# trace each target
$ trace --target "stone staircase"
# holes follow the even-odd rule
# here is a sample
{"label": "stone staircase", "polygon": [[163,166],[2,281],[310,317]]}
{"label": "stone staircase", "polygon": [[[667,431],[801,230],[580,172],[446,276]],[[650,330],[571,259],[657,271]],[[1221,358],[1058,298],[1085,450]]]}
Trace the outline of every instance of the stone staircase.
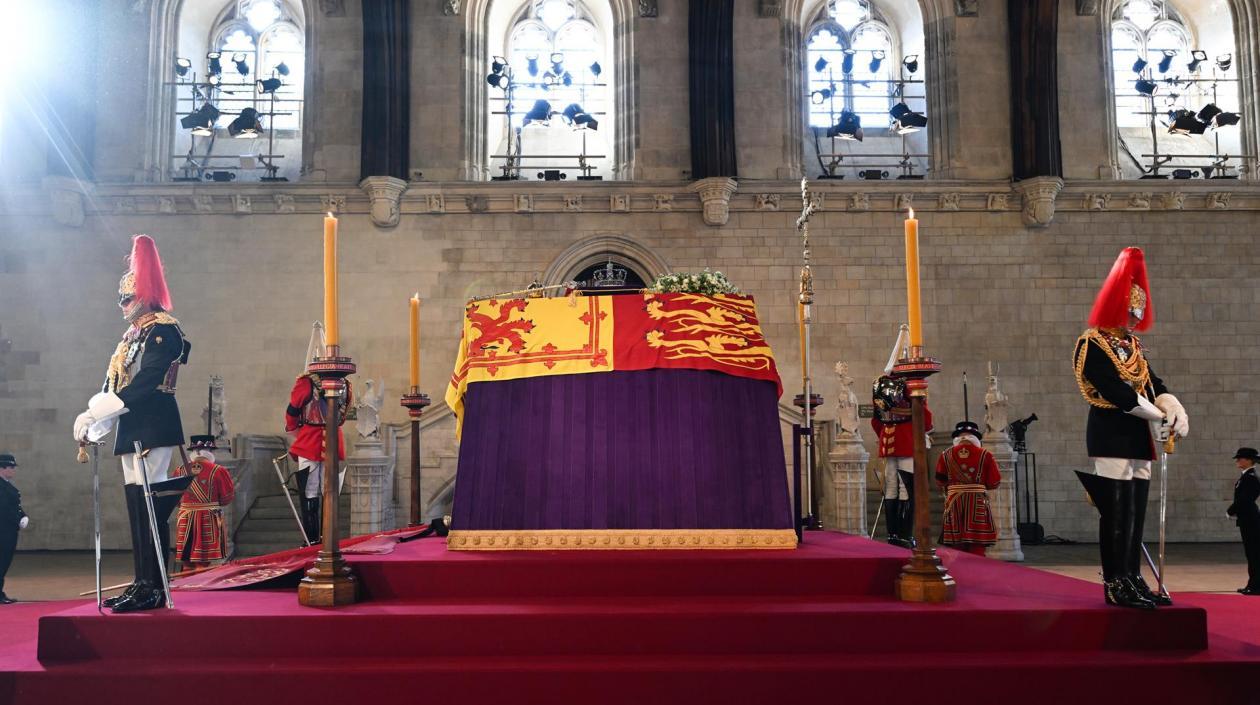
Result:
{"label": "stone staircase", "polygon": [[[943,497],[936,487],[933,478],[930,509],[933,526],[939,534],[943,511]],[[878,489],[868,487],[866,507],[867,517],[866,522],[868,534],[882,500],[882,492]],[[879,520],[879,525],[874,537],[877,540],[886,540],[887,536],[885,521],[881,513]]]}
{"label": "stone staircase", "polygon": [[[237,530],[234,540],[235,546],[234,558],[258,556],[299,547],[303,545],[291,508],[283,495],[258,496]],[[340,530],[341,538],[349,537],[350,495],[344,490],[340,498]]]}

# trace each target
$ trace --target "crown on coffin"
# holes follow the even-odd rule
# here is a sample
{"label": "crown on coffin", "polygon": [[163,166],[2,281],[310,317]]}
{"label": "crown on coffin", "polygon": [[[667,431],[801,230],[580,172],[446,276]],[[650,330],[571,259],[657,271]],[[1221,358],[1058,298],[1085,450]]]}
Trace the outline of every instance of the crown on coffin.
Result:
{"label": "crown on coffin", "polygon": [[615,266],[610,259],[603,268],[595,270],[592,275],[592,286],[600,288],[619,288],[625,286],[627,279],[627,269]]}

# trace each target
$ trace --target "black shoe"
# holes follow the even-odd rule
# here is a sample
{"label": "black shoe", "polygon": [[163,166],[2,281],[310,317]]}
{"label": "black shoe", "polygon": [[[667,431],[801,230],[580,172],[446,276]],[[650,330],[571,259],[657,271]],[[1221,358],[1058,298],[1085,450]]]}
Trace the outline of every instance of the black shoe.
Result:
{"label": "black shoe", "polygon": [[1244,595],[1252,596],[1256,596],[1260,595],[1260,589],[1248,587],[1240,588],[1237,592]]}
{"label": "black shoe", "polygon": [[1142,597],[1127,579],[1117,579],[1104,582],[1104,593],[1107,604],[1111,605],[1136,608],[1147,610],[1152,610],[1156,607],[1155,603]]}
{"label": "black shoe", "polygon": [[165,606],[166,602],[163,588],[143,582],[128,599],[114,605],[111,610],[116,613],[154,609]]}
{"label": "black shoe", "polygon": [[1136,591],[1138,595],[1152,602],[1158,606],[1172,606],[1173,602],[1170,597],[1162,593],[1155,593],[1148,585],[1140,574],[1135,576],[1129,576],[1128,579]]}
{"label": "black shoe", "polygon": [[0,604],[12,604],[18,602],[17,600],[9,597],[3,593],[0,593]]}
{"label": "black shoe", "polygon": [[101,603],[103,607],[112,608],[117,604],[127,599],[134,593],[137,588],[138,583],[134,582],[126,588],[123,593],[113,597],[103,599]]}

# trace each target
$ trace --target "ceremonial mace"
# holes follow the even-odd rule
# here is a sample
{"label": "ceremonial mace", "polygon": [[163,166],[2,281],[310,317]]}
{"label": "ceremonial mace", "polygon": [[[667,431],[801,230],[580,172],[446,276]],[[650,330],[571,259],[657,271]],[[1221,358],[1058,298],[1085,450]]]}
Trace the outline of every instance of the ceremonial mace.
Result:
{"label": "ceremonial mace", "polygon": [[[813,393],[809,363],[810,359],[813,296],[812,275],[810,264],[809,221],[818,208],[818,203],[811,197],[807,178],[801,178],[802,211],[796,222],[796,228],[801,232],[803,263],[801,270],[798,301],[802,383],[802,393],[794,398],[794,405],[801,409],[800,423],[793,436],[793,463],[794,527],[799,541],[803,541],[803,529],[815,530],[821,529],[821,524],[814,513],[813,480],[814,456],[813,419],[817,408],[823,401],[821,396]],[[802,508],[802,489],[801,484],[802,466],[801,457],[804,451],[805,504]]]}

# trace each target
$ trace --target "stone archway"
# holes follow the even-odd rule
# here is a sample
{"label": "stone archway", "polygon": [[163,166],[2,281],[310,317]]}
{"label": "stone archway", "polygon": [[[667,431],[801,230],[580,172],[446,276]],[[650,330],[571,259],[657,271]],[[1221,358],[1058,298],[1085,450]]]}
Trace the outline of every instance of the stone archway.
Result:
{"label": "stone archway", "polygon": [[573,244],[555,258],[543,274],[541,283],[545,286],[559,285],[571,280],[576,274],[593,265],[602,263],[611,257],[634,269],[647,283],[659,276],[671,271],[667,263],[650,248],[627,236],[616,234],[601,234],[581,240]]}

